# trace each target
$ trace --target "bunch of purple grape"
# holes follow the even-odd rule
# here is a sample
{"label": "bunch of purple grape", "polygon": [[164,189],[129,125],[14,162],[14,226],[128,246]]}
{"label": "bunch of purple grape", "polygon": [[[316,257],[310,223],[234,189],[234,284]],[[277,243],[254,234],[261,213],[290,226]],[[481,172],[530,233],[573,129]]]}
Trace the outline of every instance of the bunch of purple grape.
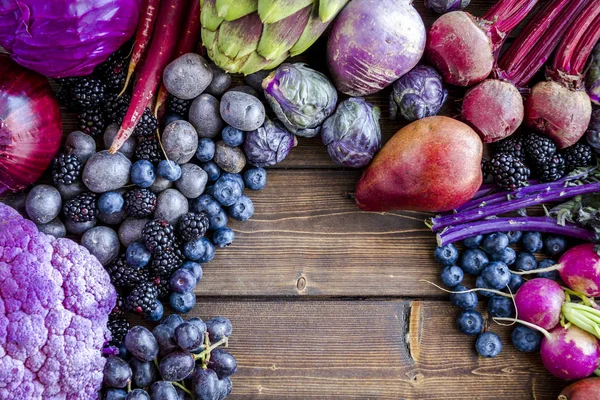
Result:
{"label": "bunch of purple grape", "polygon": [[205,322],[198,318],[190,318],[184,321],[179,315],[172,314],[166,317],[151,331],[142,326],[135,326],[128,331],[122,344],[115,349],[115,354],[108,357],[104,370],[104,394],[102,398],[108,400],[223,400],[231,393],[232,383],[230,377],[237,371],[237,363],[234,357],[220,346],[227,347],[232,331],[232,323],[225,317],[215,317]]}

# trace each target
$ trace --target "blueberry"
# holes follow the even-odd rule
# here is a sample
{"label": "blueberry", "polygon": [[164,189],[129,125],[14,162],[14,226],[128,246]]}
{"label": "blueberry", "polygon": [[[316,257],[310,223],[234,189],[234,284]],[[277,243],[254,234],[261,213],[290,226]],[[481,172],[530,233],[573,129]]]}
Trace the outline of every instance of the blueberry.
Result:
{"label": "blueberry", "polygon": [[207,185],[205,189],[205,194],[209,195],[214,197],[214,184],[210,184],[212,185]]}
{"label": "blueberry", "polygon": [[230,228],[221,228],[215,231],[213,235],[212,241],[216,247],[223,248],[229,246],[233,242],[235,237],[235,233]]}
{"label": "blueberry", "polygon": [[482,242],[481,246],[484,251],[489,254],[498,253],[508,246],[509,240],[506,234],[499,232],[497,233],[492,233],[485,236]]}
{"label": "blueberry", "polygon": [[434,257],[438,263],[445,266],[454,265],[458,259],[458,251],[453,244],[449,244],[440,248],[438,245],[434,251]]}
{"label": "blueberry", "polygon": [[242,189],[242,191],[243,191],[245,187],[245,183],[241,174],[238,173],[236,174],[226,172],[224,173],[223,173],[221,177],[225,180],[232,180],[238,183]]}
{"label": "blueberry", "polygon": [[245,132],[237,129],[230,126],[226,126],[222,131],[222,138],[225,143],[229,146],[234,147],[240,146],[244,142],[245,138]]}
{"label": "blueberry", "polygon": [[218,180],[221,174],[221,170],[219,166],[213,161],[209,161],[201,164],[201,168],[207,173],[208,181],[211,182]]}
{"label": "blueberry", "polygon": [[460,267],[456,266],[446,266],[441,273],[441,280],[444,285],[450,288],[452,288],[460,284],[464,277],[464,272]]}
{"label": "blueberry", "polygon": [[209,230],[213,231],[226,227],[228,220],[227,216],[224,210],[221,209],[219,213],[209,218]]}
{"label": "blueberry", "polygon": [[126,254],[126,262],[131,266],[138,269],[145,267],[149,262],[151,257],[151,253],[147,250],[144,244],[140,242],[134,242],[127,247]]}
{"label": "blueberry", "polygon": [[460,332],[467,335],[476,335],[482,332],[483,326],[483,319],[480,313],[474,310],[463,310],[456,319],[456,323]]}
{"label": "blueberry", "polygon": [[501,352],[502,348],[502,344],[498,335],[492,332],[484,332],[479,335],[476,342],[476,350],[480,356],[488,358],[492,358],[497,356]]}
{"label": "blueberry", "polygon": [[521,240],[523,232],[519,231],[508,231],[510,232],[505,232],[509,240],[509,244],[515,244],[519,242]]}
{"label": "blueberry", "polygon": [[171,291],[178,293],[185,293],[191,291],[193,291],[197,283],[196,277],[192,271],[184,268],[180,268],[175,271],[171,276],[170,281],[170,287]]}
{"label": "blueberry", "polygon": [[[536,277],[541,278],[545,278],[553,280],[558,280],[559,276],[557,269],[552,271],[542,272],[536,273]],[[552,266],[556,264],[554,260],[548,259],[544,259],[539,262],[537,266],[537,269],[544,269]]]}
{"label": "blueberry", "polygon": [[222,176],[216,182],[214,186],[214,197],[221,205],[226,206],[230,206],[234,204],[241,197],[242,193],[242,188],[237,181],[233,179],[229,179]]}
{"label": "blueberry", "polygon": [[463,240],[463,245],[468,248],[473,249],[475,249],[479,247],[483,239],[483,235],[476,235]]}
{"label": "blueberry", "polygon": [[147,320],[155,322],[159,321],[163,318],[164,310],[163,304],[158,299],[154,299],[154,304],[150,312],[146,313],[144,316]]}
{"label": "blueberry", "polygon": [[261,190],[265,188],[267,181],[267,173],[265,169],[260,167],[256,168],[252,168],[247,170],[244,174],[244,180],[247,187],[251,190]]}
{"label": "blueberry", "polygon": [[493,289],[500,290],[506,287],[510,281],[511,273],[507,265],[498,261],[494,261],[487,264],[483,270],[481,274],[483,281],[489,288]]}
{"label": "blueberry", "polygon": [[233,205],[228,208],[228,212],[230,217],[236,220],[241,221],[245,221],[252,217],[254,211],[254,207],[253,203],[249,197],[242,195],[238,201]]}
{"label": "blueberry", "polygon": [[[510,293],[515,294],[522,285],[524,282],[523,278],[519,275],[513,274],[511,272],[510,282],[509,280],[508,288],[510,289]],[[506,292],[508,292],[508,289],[505,289]]]}
{"label": "blueberry", "polygon": [[138,160],[132,165],[130,175],[131,173],[131,181],[136,185],[142,188],[148,188],[153,184],[156,177],[154,167],[150,161],[146,160]]}
{"label": "blueberry", "polygon": [[210,261],[214,258],[215,254],[215,248],[212,242],[206,238],[204,238],[200,239],[205,241],[205,251],[203,256],[198,260],[197,261],[201,263],[206,263]]}
{"label": "blueberry", "polygon": [[179,164],[173,161],[169,160],[162,160],[158,165],[158,174],[165,179],[169,181],[174,181],[178,180],[181,176],[182,172],[181,168]]}
{"label": "blueberry", "polygon": [[490,261],[485,253],[485,252],[479,249],[469,249],[464,251],[461,258],[460,266],[462,267],[463,271],[476,276],[480,274],[485,265]]}
{"label": "blueberry", "polygon": [[215,150],[215,143],[212,139],[208,138],[199,138],[198,145],[196,153],[196,158],[201,162],[206,162],[210,161],[214,158]]}
{"label": "blueberry", "polygon": [[[475,283],[475,287],[481,289],[490,289],[488,285],[485,282],[482,276],[480,274],[476,279]],[[494,293],[486,290],[481,290],[476,292],[478,295],[484,298],[488,298],[494,295]]]}
{"label": "blueberry", "polygon": [[487,305],[489,314],[493,317],[504,317],[506,318],[515,316],[515,311],[513,299],[498,295],[493,295],[489,300]]}
{"label": "blueberry", "polygon": [[169,298],[169,302],[171,307],[175,312],[182,313],[186,313],[193,309],[196,303],[196,297],[194,292],[187,292],[182,294],[178,293],[171,293]]}
{"label": "blueberry", "polygon": [[[450,293],[450,300],[452,304],[462,309],[467,310],[474,309],[477,305],[478,301],[477,296],[474,292],[470,292],[466,293]],[[465,286],[459,285],[452,289],[455,292],[460,292],[468,290]]]}
{"label": "blueberry", "polygon": [[542,333],[535,330],[522,325],[518,325],[513,331],[511,336],[514,347],[519,351],[527,353],[534,352],[538,350],[540,346],[542,338]]}
{"label": "blueberry", "polygon": [[192,201],[191,210],[195,212],[205,212],[210,218],[222,212],[222,208],[220,204],[216,201],[212,195],[204,194],[195,199]]}
{"label": "blueberry", "polygon": [[516,253],[512,248],[508,247],[507,247],[498,253],[494,253],[490,254],[490,259],[494,261],[500,261],[506,264],[507,265],[511,265],[515,262],[516,258]]}
{"label": "blueberry", "polygon": [[544,240],[544,246],[546,254],[552,257],[556,257],[562,255],[566,249],[566,239],[562,236],[548,235]]}
{"label": "blueberry", "polygon": [[183,250],[183,253],[186,258],[193,261],[197,261],[202,258],[206,250],[206,240],[202,240],[205,238],[198,238],[200,239],[193,240],[185,243]]}
{"label": "blueberry", "polygon": [[520,252],[517,254],[516,261],[513,267],[517,270],[522,271],[530,271],[537,268],[537,261],[534,255],[530,253],[526,252]]}
{"label": "blueberry", "polygon": [[525,250],[530,253],[535,253],[540,251],[543,247],[543,243],[542,236],[540,232],[524,232],[522,238],[522,244]]}
{"label": "blueberry", "polygon": [[120,212],[123,208],[124,200],[121,194],[113,191],[104,193],[99,197],[98,202],[98,209],[100,213],[107,214],[111,214]]}
{"label": "blueberry", "polygon": [[203,273],[202,266],[198,263],[190,261],[187,261],[182,264],[181,268],[186,269],[192,272],[196,278],[196,282],[198,282],[202,279]]}

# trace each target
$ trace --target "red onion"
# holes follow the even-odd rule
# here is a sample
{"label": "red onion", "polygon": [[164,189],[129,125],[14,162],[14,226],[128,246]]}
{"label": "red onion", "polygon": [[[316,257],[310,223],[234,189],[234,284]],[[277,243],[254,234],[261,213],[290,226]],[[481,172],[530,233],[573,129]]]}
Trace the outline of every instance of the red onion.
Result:
{"label": "red onion", "polygon": [[12,192],[21,191],[41,177],[59,148],[62,134],[62,126],[59,106],[52,90],[46,78],[39,74],[21,67],[15,63],[6,55],[0,54],[0,195]]}

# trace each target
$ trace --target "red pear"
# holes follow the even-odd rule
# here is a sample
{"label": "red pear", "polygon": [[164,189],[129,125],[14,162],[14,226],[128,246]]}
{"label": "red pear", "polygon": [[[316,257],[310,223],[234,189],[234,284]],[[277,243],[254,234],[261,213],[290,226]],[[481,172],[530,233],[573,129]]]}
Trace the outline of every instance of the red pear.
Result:
{"label": "red pear", "polygon": [[596,377],[590,377],[573,383],[565,388],[561,393],[558,398],[558,400],[600,400],[600,378]]}
{"label": "red pear", "polygon": [[483,149],[483,144],[477,133],[466,124],[448,117],[434,116],[415,121],[398,131],[383,147],[363,174],[357,186],[355,196],[358,207],[366,211],[408,210],[434,212],[449,211],[470,200],[479,188],[482,182],[481,162]]}

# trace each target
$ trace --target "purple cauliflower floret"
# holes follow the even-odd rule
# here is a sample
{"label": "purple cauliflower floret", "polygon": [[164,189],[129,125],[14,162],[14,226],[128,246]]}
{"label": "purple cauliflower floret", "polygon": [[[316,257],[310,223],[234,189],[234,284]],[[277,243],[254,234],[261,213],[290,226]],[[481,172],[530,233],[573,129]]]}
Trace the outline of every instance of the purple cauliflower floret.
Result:
{"label": "purple cauliflower floret", "polygon": [[25,219],[10,207],[0,202],[0,400],[37,399],[97,399],[101,386],[105,360],[102,356],[102,348],[105,342],[111,338],[106,326],[108,316],[116,301],[116,293],[104,268],[85,248],[68,239],[57,239],[39,232],[34,223]]}

